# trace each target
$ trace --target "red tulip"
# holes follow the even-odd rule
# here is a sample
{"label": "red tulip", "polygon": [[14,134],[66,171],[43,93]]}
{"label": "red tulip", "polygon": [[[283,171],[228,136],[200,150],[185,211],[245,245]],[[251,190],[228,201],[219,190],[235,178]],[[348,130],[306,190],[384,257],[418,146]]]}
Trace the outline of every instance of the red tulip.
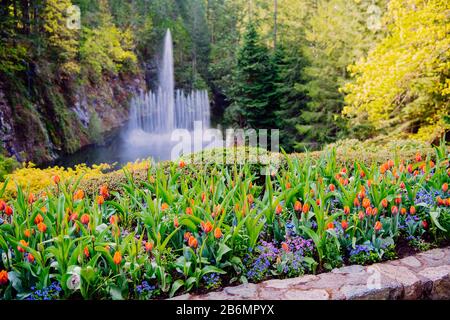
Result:
{"label": "red tulip", "polygon": [[329,187],[330,191],[332,192],[336,191],[334,190],[336,189],[334,184],[330,184]]}
{"label": "red tulip", "polygon": [[81,223],[85,225],[87,225],[88,224],[90,220],[90,216],[86,214],[83,214],[81,218]]}
{"label": "red tulip", "polygon": [[24,240],[20,240],[19,243],[21,245],[17,246],[18,251],[24,253],[26,250],[22,247],[28,247],[28,242],[27,242]]}
{"label": "red tulip", "polygon": [[398,214],[398,207],[397,206],[393,206],[392,208],[391,206],[391,213],[394,215]]}
{"label": "red tulip", "polygon": [[186,166],[186,164],[182,159],[179,163],[179,167],[182,169]]}
{"label": "red tulip", "polygon": [[345,230],[348,228],[348,222],[345,220],[344,219],[341,223],[342,228]]}
{"label": "red tulip", "polygon": [[8,206],[6,206],[4,212],[5,210],[5,214],[8,216],[11,216],[13,214],[13,210],[12,207]]}
{"label": "red tulip", "polygon": [[326,230],[333,229],[334,229],[334,223],[333,222],[329,222],[326,227]]}
{"label": "red tulip", "polygon": [[406,189],[404,188],[406,187],[404,182],[401,182],[400,184],[400,188],[402,189]]}
{"label": "red tulip", "polygon": [[34,256],[30,253],[28,253],[27,259],[29,263],[34,263],[35,260]]}
{"label": "red tulip", "polygon": [[418,153],[420,152],[416,153],[415,159],[417,163],[418,162],[422,161],[422,157],[420,153]]}
{"label": "red tulip", "polygon": [[86,258],[89,258],[90,254],[88,246],[86,246],[83,251],[84,251],[84,254]]}
{"label": "red tulip", "polygon": [[426,220],[423,220],[422,223],[423,228],[427,229],[428,228],[428,224]]}
{"label": "red tulip", "polygon": [[363,220],[365,216],[363,212],[361,211],[359,211],[358,216],[359,220]]}

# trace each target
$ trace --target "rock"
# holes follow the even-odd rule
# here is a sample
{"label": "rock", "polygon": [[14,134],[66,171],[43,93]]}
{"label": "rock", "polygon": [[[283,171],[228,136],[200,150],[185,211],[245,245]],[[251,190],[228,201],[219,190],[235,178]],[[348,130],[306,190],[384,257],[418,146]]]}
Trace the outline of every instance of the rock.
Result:
{"label": "rock", "polygon": [[308,290],[291,290],[287,291],[284,295],[284,299],[291,300],[327,300],[329,299],[329,295],[327,291],[326,290],[318,289],[312,289]]}
{"label": "rock", "polygon": [[428,294],[428,298],[435,300],[450,299],[450,265],[441,265],[443,266],[425,268],[425,269],[419,272],[420,275],[432,281],[432,286],[430,291]]}
{"label": "rock", "polygon": [[422,264],[418,259],[413,256],[409,256],[411,257],[402,258],[404,259],[399,260],[400,263],[405,265],[409,267],[416,268],[418,268],[422,266]]}
{"label": "rock", "polygon": [[252,284],[247,284],[234,287],[229,287],[224,289],[224,292],[230,295],[235,297],[233,298],[244,299],[251,299],[256,297],[257,291],[257,286],[256,284]]}

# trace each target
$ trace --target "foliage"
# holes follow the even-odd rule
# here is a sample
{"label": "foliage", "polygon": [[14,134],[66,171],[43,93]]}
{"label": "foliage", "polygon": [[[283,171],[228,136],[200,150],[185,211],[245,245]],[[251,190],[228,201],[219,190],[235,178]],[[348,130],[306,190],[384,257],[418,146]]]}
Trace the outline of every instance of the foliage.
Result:
{"label": "foliage", "polygon": [[[395,258],[395,244],[403,238],[410,237],[434,244],[449,240],[450,202],[450,161],[446,147],[442,145],[434,150],[433,158],[418,151],[412,161],[397,157],[385,160],[382,165],[357,161],[343,165],[337,162],[335,149],[324,153],[317,159],[308,155],[303,159],[285,156],[285,165],[272,175],[264,176],[249,163],[224,165],[211,163],[207,168],[194,164],[169,162],[157,165],[134,163],[122,169],[126,180],[113,189],[104,184],[90,192],[81,187],[82,176],[75,178],[73,171],[57,171],[45,193],[34,194],[18,185],[16,198],[1,203],[0,247],[1,297],[6,299],[69,298],[98,299],[143,299],[167,297],[202,288],[214,289],[229,282],[259,281],[271,277],[291,277],[333,268],[348,260],[359,264]],[[89,175],[98,175],[98,169],[82,169]],[[146,177],[139,181],[134,175],[142,170]],[[0,198],[5,194],[1,187]]]}
{"label": "foliage", "polygon": [[448,65],[449,55],[448,18],[449,2],[440,0],[426,1],[419,0],[415,1],[394,0],[389,2],[388,11],[384,17],[385,26],[389,34],[375,46],[367,57],[349,68],[356,79],[345,87],[347,93],[345,113],[356,123],[369,123],[382,133],[389,132],[390,136],[411,137],[432,142],[440,137],[450,128],[444,120],[449,110],[449,69]]}

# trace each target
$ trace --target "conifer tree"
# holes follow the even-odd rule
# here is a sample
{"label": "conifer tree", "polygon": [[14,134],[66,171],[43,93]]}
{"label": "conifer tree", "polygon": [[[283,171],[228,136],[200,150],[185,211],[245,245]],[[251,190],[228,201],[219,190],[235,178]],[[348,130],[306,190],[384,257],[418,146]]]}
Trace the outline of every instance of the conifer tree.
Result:
{"label": "conifer tree", "polygon": [[240,113],[247,127],[258,128],[275,128],[275,106],[272,106],[274,90],[274,72],[273,65],[266,47],[260,43],[259,36],[253,23],[249,23],[244,38],[244,42],[238,53],[237,69],[234,77],[235,85],[233,89],[233,101],[238,106],[234,110]]}

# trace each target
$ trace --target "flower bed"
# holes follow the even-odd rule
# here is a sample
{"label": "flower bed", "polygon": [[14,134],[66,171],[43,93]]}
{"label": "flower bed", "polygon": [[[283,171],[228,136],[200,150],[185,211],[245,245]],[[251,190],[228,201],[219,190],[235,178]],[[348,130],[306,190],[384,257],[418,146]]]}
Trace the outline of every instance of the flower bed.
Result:
{"label": "flower bed", "polygon": [[126,180],[113,188],[104,184],[91,195],[78,180],[65,180],[56,175],[52,177],[52,186],[37,196],[19,187],[15,200],[0,201],[0,297],[7,299],[158,299],[193,291],[206,291],[241,282],[258,282],[271,278],[286,278],[329,270],[347,264],[367,264],[396,258],[402,246],[422,251],[441,244],[450,239],[450,166],[446,148],[442,145],[431,157],[418,152],[412,161],[396,157],[380,165],[356,161],[342,165],[333,150],[316,157],[285,157],[285,163],[278,172],[265,176],[251,164],[227,165],[209,164],[207,170],[184,162],[150,166],[137,182],[126,168],[123,174]]}

